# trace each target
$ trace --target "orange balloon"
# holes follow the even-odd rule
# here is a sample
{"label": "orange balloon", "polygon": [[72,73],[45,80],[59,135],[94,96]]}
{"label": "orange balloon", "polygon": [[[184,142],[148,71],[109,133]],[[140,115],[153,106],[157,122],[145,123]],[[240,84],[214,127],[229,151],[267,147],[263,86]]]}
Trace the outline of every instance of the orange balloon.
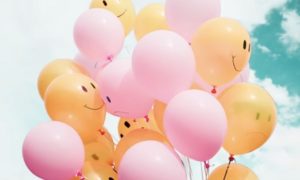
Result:
{"label": "orange balloon", "polygon": [[114,150],[109,144],[105,143],[104,143],[95,142],[85,145],[85,161],[94,162],[101,162],[107,164],[111,166],[113,165],[113,158]]}
{"label": "orange balloon", "polygon": [[118,169],[120,162],[123,156],[128,149],[134,145],[142,141],[153,140],[161,142],[167,145],[171,148],[173,148],[172,147],[167,138],[159,132],[148,129],[137,129],[135,130],[130,132],[126,137],[122,138],[116,148],[114,155],[114,160],[116,169]]}
{"label": "orange balloon", "polygon": [[[234,164],[231,164],[227,172],[226,178],[225,179],[228,180],[257,180],[259,179],[253,171],[247,167],[240,164]],[[220,180],[224,179],[224,178],[227,167],[227,163],[216,168],[210,175],[208,179],[209,180]]]}
{"label": "orange balloon", "polygon": [[241,83],[234,85],[223,92],[218,98],[220,102],[223,106],[227,116],[228,124],[228,129],[223,146],[228,153],[236,155],[247,153],[252,151],[260,147],[268,140],[272,133],[275,127],[276,123],[276,106],[271,96],[264,89],[257,85],[249,83]]}
{"label": "orange balloon", "polygon": [[[92,180],[118,180],[118,176],[116,171],[110,166],[106,164],[101,163],[85,162],[84,166],[82,170],[82,175],[85,179]],[[80,180],[80,177],[75,177],[71,180]]]}
{"label": "orange balloon", "polygon": [[201,26],[196,32],[194,37],[192,41],[192,47],[196,58],[197,70],[198,74],[208,83],[213,86],[217,86],[222,85],[230,81],[240,73],[244,68],[248,62],[250,57],[251,51],[251,42],[249,34],[245,28],[237,21],[232,19],[224,18],[220,17],[208,21]]}
{"label": "orange balloon", "polygon": [[100,97],[99,91],[96,84],[93,80],[86,76],[79,74],[73,74],[69,75],[65,75],[61,76],[53,81],[49,86],[45,94],[45,103],[46,109],[48,113],[52,120],[61,121],[69,125],[75,129],[79,134],[85,144],[89,142],[94,141],[97,137],[97,132],[102,126],[104,122],[105,116],[105,108],[104,103]]}
{"label": "orange balloon", "polygon": [[52,81],[56,78],[62,75],[66,74],[81,73],[85,74],[86,72],[78,65],[73,61],[72,60],[64,59],[57,59],[59,60],[55,60],[46,65],[40,73],[38,79],[38,88],[40,96],[44,99],[44,95],[47,88]]}
{"label": "orange balloon", "polygon": [[106,128],[102,127],[99,131],[98,133],[97,131],[98,135],[96,141],[102,144],[102,143],[107,144],[108,144],[113,150],[115,145],[112,137],[108,130]]}
{"label": "orange balloon", "polygon": [[147,129],[151,129],[157,131],[159,131],[158,130],[155,123],[153,112],[150,112],[148,116],[149,117],[133,119],[127,118],[120,118],[118,127],[118,131],[121,138],[123,138],[129,133],[134,130],[143,128]]}
{"label": "orange balloon", "polygon": [[167,105],[164,103],[156,100],[154,103],[153,110],[156,123],[159,129],[163,132],[164,132],[164,127],[163,123],[164,113]]}

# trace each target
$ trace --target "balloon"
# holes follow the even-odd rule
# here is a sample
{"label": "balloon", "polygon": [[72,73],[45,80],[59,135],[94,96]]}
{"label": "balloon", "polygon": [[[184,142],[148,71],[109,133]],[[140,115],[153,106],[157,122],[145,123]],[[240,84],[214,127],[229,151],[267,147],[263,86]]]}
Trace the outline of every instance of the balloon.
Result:
{"label": "balloon", "polygon": [[165,145],[159,142],[155,141],[145,141],[134,145],[125,153],[121,161],[118,173],[119,180],[156,180],[161,179],[168,180],[166,179],[173,180],[186,180],[186,176],[185,171],[183,166],[171,150]]}
{"label": "balloon", "polygon": [[116,60],[111,63],[106,67],[104,68],[102,72],[97,75],[97,81],[99,85],[102,98],[106,105],[108,112],[114,115],[119,117],[130,118],[139,118],[143,117],[148,114],[151,109],[153,103],[153,99],[148,96],[136,81],[131,70],[130,61],[120,60]]}
{"label": "balloon", "polygon": [[85,72],[83,69],[71,60],[65,59],[58,59],[56,60],[55,60],[46,65],[40,73],[38,80],[38,88],[40,96],[43,98],[46,90],[50,83],[56,78],[62,75],[67,74],[80,73],[84,74]]}
{"label": "balloon", "polygon": [[164,115],[164,126],[165,132],[172,145],[181,153],[189,157],[199,161],[206,161],[213,157],[221,147],[226,133],[226,115],[220,103],[212,96],[206,92],[198,90],[187,90],[176,95],[168,104]]}
{"label": "balloon", "polygon": [[31,130],[26,137],[23,144],[23,158],[27,166],[33,174],[43,179],[58,180],[62,180],[69,179],[80,170],[83,164],[84,160],[84,149],[83,144],[80,138],[76,132],[70,127],[63,123],[59,122],[54,122],[53,121],[49,122],[43,123],[36,127]]}
{"label": "balloon", "polygon": [[237,21],[232,19],[224,18],[217,18],[208,21],[201,26],[197,31],[192,41],[192,47],[194,51],[196,57],[197,69],[198,74],[209,84],[215,86],[219,86],[225,84],[229,82],[237,76],[248,63],[250,57],[251,51],[251,43],[249,34],[245,28]]}
{"label": "balloon", "polygon": [[106,143],[93,142],[86,145],[85,146],[85,161],[94,162],[101,162],[108,165],[112,166],[113,164],[113,158],[114,150],[110,145]]}
{"label": "balloon", "polygon": [[196,84],[203,90],[210,93],[214,96],[216,97],[220,95],[223,91],[232,86],[235,84],[243,82],[247,82],[249,80],[250,68],[248,63],[245,68],[241,71],[242,72],[231,81],[230,82],[225,84],[221,86],[215,87],[208,84],[198,75],[196,75],[195,80]]}
{"label": "balloon", "polygon": [[164,9],[163,5],[159,3],[152,3],[154,4],[150,4],[142,9],[137,16],[134,28],[135,35],[137,40],[141,39],[143,36],[147,34],[156,30],[163,30],[163,29],[167,30],[168,28],[165,16]]}
{"label": "balloon", "polygon": [[93,79],[95,79],[97,74],[109,63],[112,61],[106,60],[94,59],[90,59],[81,54],[78,54],[75,58],[75,62],[81,66],[86,70],[88,75]]}
{"label": "balloon", "polygon": [[119,121],[118,130],[120,137],[121,138],[125,137],[127,134],[134,130],[139,129],[146,129],[157,130],[156,124],[155,123],[154,116],[152,112],[150,112],[149,115],[143,118],[131,119],[133,118],[121,118]]}
{"label": "balloon", "polygon": [[132,146],[142,141],[153,140],[161,142],[167,145],[171,148],[172,147],[169,142],[167,138],[163,135],[156,131],[155,131],[148,129],[137,129],[133,131],[132,131],[125,136],[125,137],[121,139],[117,146],[115,151],[114,156],[115,167],[118,169],[120,162],[125,152]]}
{"label": "balloon", "polygon": [[74,29],[74,39],[76,44],[78,48],[81,52],[83,54],[87,57],[92,59],[96,59],[111,60],[119,53],[123,45],[124,39],[124,31],[121,23],[115,15],[109,11],[104,9],[91,9],[83,13],[77,20]]}
{"label": "balloon", "polygon": [[112,148],[110,149],[114,149],[115,144],[114,143],[113,139],[111,135],[106,128],[102,127],[99,131],[98,133],[97,131],[98,135],[96,141],[100,143],[100,144],[104,144],[103,143],[108,145]]}
{"label": "balloon", "polygon": [[91,8],[103,8],[108,10],[115,14],[119,19],[122,22],[124,30],[126,35],[131,31],[134,24],[136,14],[131,0],[101,0],[92,0],[91,4],[90,5]]}
{"label": "balloon", "polygon": [[150,94],[151,94],[154,98],[167,103],[172,97],[181,91],[188,89],[192,84],[195,72],[195,62],[193,53],[191,48],[185,40],[171,31],[160,30],[151,33],[143,37],[138,43],[133,52],[133,60],[132,65],[134,74],[137,80],[145,89]]}
{"label": "balloon", "polygon": [[[259,180],[259,179],[252,170],[247,167],[240,164],[233,163],[235,164],[231,164],[229,168],[226,176],[226,180]],[[210,175],[208,179],[209,180],[220,180],[224,179],[224,177],[227,167],[227,163],[216,168]]]}
{"label": "balloon", "polygon": [[156,118],[154,118],[159,129],[163,132],[164,132],[163,121],[164,113],[166,108],[166,104],[162,102],[158,101],[155,101],[153,108],[154,116]]}
{"label": "balloon", "polygon": [[221,8],[221,4],[220,0],[212,0],[208,1],[204,0],[189,0],[188,2],[185,0],[166,0],[166,9],[165,7],[167,22],[171,29],[178,33],[182,36],[190,43],[193,35],[197,29],[201,25],[206,21],[212,18],[220,16]]}
{"label": "balloon", "polygon": [[101,128],[104,122],[105,114],[105,108],[104,103],[100,98],[96,82],[86,76],[79,74],[74,74],[70,75],[65,75],[58,78],[53,81],[49,86],[45,94],[45,106],[48,113],[52,120],[61,121],[66,123],[74,128],[79,134],[84,142],[87,143],[96,139],[98,130]]}
{"label": "balloon", "polygon": [[[117,174],[117,172],[110,166],[106,164],[100,163],[89,162],[85,162],[82,172],[82,177],[83,175],[84,179],[93,180],[116,180],[118,179]],[[76,177],[72,179],[75,180],[82,180],[82,178],[80,177]]]}
{"label": "balloon", "polygon": [[223,147],[230,153],[235,155],[248,153],[260,147],[268,140],[272,133],[275,127],[276,123],[276,106],[271,96],[262,88],[256,85],[248,83],[240,83],[231,87],[223,92],[218,98],[220,102],[223,106],[227,115],[228,125],[228,129]]}

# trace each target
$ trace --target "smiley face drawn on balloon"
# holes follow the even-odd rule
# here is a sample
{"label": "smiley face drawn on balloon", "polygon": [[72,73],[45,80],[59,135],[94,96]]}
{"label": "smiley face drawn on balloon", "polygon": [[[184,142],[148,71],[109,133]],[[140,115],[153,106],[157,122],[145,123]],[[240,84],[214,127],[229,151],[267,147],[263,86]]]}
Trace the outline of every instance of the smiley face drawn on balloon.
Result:
{"label": "smiley face drawn on balloon", "polygon": [[132,30],[134,23],[136,15],[133,4],[131,0],[92,0],[91,5],[90,3],[90,8],[103,8],[108,10],[112,12],[119,18],[123,25],[124,29],[126,35]]}
{"label": "smiley face drawn on balloon", "polygon": [[197,67],[197,71],[200,76],[207,82],[212,85],[217,86],[227,83],[236,77],[244,68],[247,64],[249,60],[251,52],[251,42],[249,34],[245,28],[237,21],[232,19],[224,18],[216,18],[206,22],[199,28],[194,37],[192,43],[192,47],[196,57]]}
{"label": "smiley face drawn on balloon", "polygon": [[130,66],[130,61],[124,60],[115,60],[105,67],[98,75],[96,79],[99,85],[100,89],[100,93],[102,98],[106,105],[107,111],[112,114],[119,117],[128,118],[142,118],[146,116],[151,109],[153,103],[153,99],[149,97],[137,82],[134,76]]}
{"label": "smiley face drawn on balloon", "polygon": [[265,90],[258,86],[253,84],[247,83],[239,83],[231,87],[223,92],[218,98],[223,106],[227,116],[228,124],[228,130],[223,147],[231,154],[242,154],[253,151],[264,144],[268,140],[272,133],[275,127],[276,123],[276,107],[274,102],[272,98]]}
{"label": "smiley face drawn on balloon", "polygon": [[149,129],[157,131],[159,131],[154,119],[154,115],[152,111],[151,111],[148,116],[146,116],[143,118],[131,119],[133,118],[120,118],[118,128],[118,130],[120,138],[124,138],[127,134],[137,129]]}
{"label": "smiley face drawn on balloon", "polygon": [[51,118],[53,120],[61,121],[71,126],[78,132],[82,139],[86,143],[95,140],[97,137],[97,132],[102,126],[104,122],[105,114],[105,105],[100,96],[96,82],[86,76],[79,74],[72,74],[70,75],[64,75],[54,80],[49,86],[45,94],[45,104],[48,114]]}

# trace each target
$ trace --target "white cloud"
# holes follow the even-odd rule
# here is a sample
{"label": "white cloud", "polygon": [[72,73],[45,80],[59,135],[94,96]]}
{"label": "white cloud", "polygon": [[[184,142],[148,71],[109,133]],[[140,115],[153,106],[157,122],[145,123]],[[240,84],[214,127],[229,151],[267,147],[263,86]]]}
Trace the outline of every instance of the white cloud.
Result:
{"label": "white cloud", "polygon": [[259,44],[257,44],[257,48],[262,52],[267,54],[271,53],[271,50],[266,46]]}
{"label": "white cloud", "polygon": [[233,0],[222,0],[222,16],[234,18],[240,20],[250,31],[254,29],[256,26],[268,23],[267,20],[267,16],[272,10],[283,7],[283,5],[288,1],[286,0],[239,0],[241,1]]}
{"label": "white cloud", "polygon": [[283,20],[281,24],[281,28],[282,27],[284,32],[280,35],[280,39],[283,44],[287,46],[287,49],[291,52],[293,52],[299,49],[300,47],[300,15],[294,10],[288,11],[290,10],[285,10],[282,12],[283,16]]}

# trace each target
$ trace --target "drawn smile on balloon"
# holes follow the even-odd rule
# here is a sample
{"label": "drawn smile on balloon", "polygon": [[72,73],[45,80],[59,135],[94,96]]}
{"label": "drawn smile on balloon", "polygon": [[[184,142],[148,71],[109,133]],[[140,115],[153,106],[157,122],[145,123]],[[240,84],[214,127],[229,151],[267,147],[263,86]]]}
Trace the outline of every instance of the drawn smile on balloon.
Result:
{"label": "drawn smile on balloon", "polygon": [[89,107],[88,105],[84,105],[85,108],[87,109],[96,111],[101,109],[104,105],[104,103],[102,103],[102,105],[100,107],[96,108]]}
{"label": "drawn smile on balloon", "polygon": [[233,66],[235,70],[235,71],[240,72],[240,70],[236,67],[235,62],[235,57],[237,56],[232,56],[232,60]]}
{"label": "drawn smile on balloon", "polygon": [[124,15],[127,11],[127,9],[125,9],[121,14],[117,16],[119,18]]}

